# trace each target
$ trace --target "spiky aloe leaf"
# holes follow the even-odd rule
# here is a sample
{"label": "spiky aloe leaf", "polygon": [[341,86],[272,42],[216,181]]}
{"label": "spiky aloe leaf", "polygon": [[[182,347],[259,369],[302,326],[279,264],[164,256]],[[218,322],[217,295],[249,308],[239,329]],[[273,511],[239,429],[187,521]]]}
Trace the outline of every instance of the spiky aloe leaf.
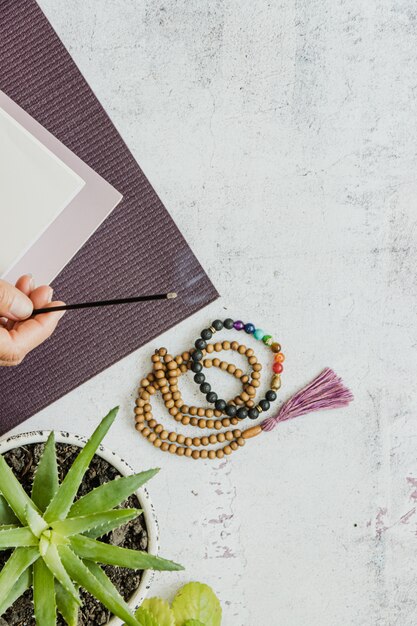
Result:
{"label": "spiky aloe leaf", "polygon": [[39,550],[35,547],[17,547],[14,551],[0,572],[0,582],[1,598],[7,597],[13,588],[17,581],[25,571],[39,556]]}
{"label": "spiky aloe leaf", "polygon": [[72,549],[79,557],[96,562],[118,566],[133,569],[149,569],[171,571],[175,571],[184,569],[182,566],[173,562],[150,554],[146,552],[129,549],[107,544],[89,538],[78,534],[70,539]]}
{"label": "spiky aloe leaf", "polygon": [[69,517],[85,515],[92,511],[99,512],[107,511],[117,506],[126,499],[156,474],[160,471],[158,467],[129,476],[115,479],[104,484],[96,488],[76,501],[72,506],[69,513]]}
{"label": "spiky aloe leaf", "polygon": [[11,469],[5,460],[3,456],[0,455],[0,491],[22,524],[26,526],[27,522],[26,509],[31,509],[36,513],[40,513],[36,509],[35,505],[26,493]]}
{"label": "spiky aloe leaf", "polygon": [[39,626],[56,626],[56,606],[54,580],[53,575],[42,559],[38,559],[33,566],[33,595],[34,611],[36,622]]}
{"label": "spiky aloe leaf", "polygon": [[67,592],[71,595],[75,602],[80,605],[81,603],[78,592],[73,583],[64,566],[61,561],[57,546],[52,544],[48,544],[47,548],[42,557],[50,571],[61,584]]}
{"label": "spiky aloe leaf", "polygon": [[0,599],[0,615],[3,615],[9,607],[13,605],[16,600],[31,586],[32,582],[32,574],[31,569],[29,566],[21,575],[13,586],[10,592],[5,595],[1,594]]}
{"label": "spiky aloe leaf", "polygon": [[[117,528],[121,525],[116,516],[115,518],[111,518],[108,522],[99,527],[92,529],[82,534],[88,537],[95,539],[99,538]],[[134,519],[140,515],[143,511],[140,509],[135,509],[135,515],[129,519],[125,519],[122,523],[127,523],[130,519]],[[125,510],[130,510],[128,509],[122,509]]]}
{"label": "spiky aloe leaf", "polygon": [[25,513],[28,525],[34,535],[39,538],[45,529],[46,530],[48,528],[48,524],[45,521],[34,509],[30,507],[26,507],[26,513]]}
{"label": "spiky aloe leaf", "polygon": [[44,512],[58,490],[59,484],[55,444],[55,437],[52,431],[48,438],[43,452],[37,467],[34,478],[31,495],[33,501],[40,510]]}
{"label": "spiky aloe leaf", "polygon": [[57,607],[60,614],[61,614],[68,626],[77,626],[78,622],[78,611],[79,607],[72,597],[65,589],[61,584],[55,581],[55,587]]}
{"label": "spiky aloe leaf", "polygon": [[0,550],[8,549],[12,547],[35,546],[39,543],[36,537],[28,527],[17,527],[4,529],[4,527],[0,527]]}
{"label": "spiky aloe leaf", "polygon": [[66,537],[77,534],[83,533],[91,529],[97,529],[100,533],[99,537],[109,531],[101,531],[102,528],[110,524],[115,528],[138,516],[142,512],[137,509],[119,509],[109,511],[105,513],[96,513],[89,515],[79,517],[69,518],[52,522],[51,526],[55,532]]}
{"label": "spiky aloe leaf", "polygon": [[[55,521],[66,517],[73,503],[75,497],[84,475],[99,445],[111,426],[118,412],[118,406],[109,412],[107,416],[103,419],[86,444],[81,450],[61,484],[57,492],[46,509],[44,517],[47,522]],[[0,492],[2,490],[0,484]]]}
{"label": "spiky aloe leaf", "polygon": [[14,524],[19,521],[13,511],[8,504],[4,497],[0,495],[0,524],[3,525]]}
{"label": "spiky aloe leaf", "polygon": [[72,551],[68,546],[59,546],[59,552],[63,563],[71,578],[95,597],[114,614],[124,621],[129,626],[142,626],[138,620],[133,616],[127,604],[113,586],[112,592],[109,587],[104,585],[76,555]]}

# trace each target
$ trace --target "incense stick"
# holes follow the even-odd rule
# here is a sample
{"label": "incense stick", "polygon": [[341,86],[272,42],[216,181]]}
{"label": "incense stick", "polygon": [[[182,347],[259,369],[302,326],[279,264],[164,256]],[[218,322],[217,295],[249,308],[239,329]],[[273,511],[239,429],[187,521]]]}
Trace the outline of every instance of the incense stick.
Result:
{"label": "incense stick", "polygon": [[110,300],[105,300],[70,304],[34,309],[32,315],[36,315],[56,311],[76,310],[80,309],[101,307],[135,303],[160,300],[175,299],[178,295],[174,292],[168,292],[170,293],[128,297]]}

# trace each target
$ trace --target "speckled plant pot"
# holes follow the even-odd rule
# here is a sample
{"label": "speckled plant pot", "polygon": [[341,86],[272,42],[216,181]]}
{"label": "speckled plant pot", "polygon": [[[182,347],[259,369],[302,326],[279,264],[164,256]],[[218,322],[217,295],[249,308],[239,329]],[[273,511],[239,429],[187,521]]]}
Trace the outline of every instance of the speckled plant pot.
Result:
{"label": "speckled plant pot", "polygon": [[[157,555],[159,551],[159,527],[154,508],[146,488],[142,487],[135,492],[139,500],[145,520],[148,536],[148,546],[147,550],[150,554]],[[37,430],[8,437],[0,441],[0,454],[3,454],[14,448],[39,443],[46,442],[51,431]],[[130,475],[135,472],[130,465],[114,452],[105,447],[100,445],[96,454],[113,466],[122,476]],[[154,577],[154,570],[145,570],[138,588],[127,603],[133,610],[142,603],[148,593]],[[81,436],[62,431],[54,431],[56,442],[81,447],[85,445],[87,439]],[[118,617],[113,617],[107,626],[122,626],[123,622]]]}

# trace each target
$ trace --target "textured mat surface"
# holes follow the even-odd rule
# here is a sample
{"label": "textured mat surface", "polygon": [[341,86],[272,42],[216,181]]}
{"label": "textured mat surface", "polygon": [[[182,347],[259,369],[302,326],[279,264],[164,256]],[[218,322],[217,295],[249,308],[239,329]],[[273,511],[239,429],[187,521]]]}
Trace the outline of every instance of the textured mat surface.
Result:
{"label": "textured mat surface", "polygon": [[125,198],[54,282],[56,296],[69,302],[121,296],[127,294],[178,291],[180,297],[172,301],[72,313],[64,317],[58,330],[48,342],[30,354],[18,368],[0,368],[0,433],[3,433],[215,299],[218,294],[118,133],[39,7],[34,0],[0,0],[0,88],[123,194]]}

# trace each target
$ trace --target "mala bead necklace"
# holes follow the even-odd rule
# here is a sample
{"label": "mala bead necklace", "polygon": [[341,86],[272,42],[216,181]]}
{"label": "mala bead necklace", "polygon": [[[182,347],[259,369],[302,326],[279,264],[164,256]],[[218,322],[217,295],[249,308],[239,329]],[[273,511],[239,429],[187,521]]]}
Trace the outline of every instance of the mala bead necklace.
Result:
{"label": "mala bead necklace", "polygon": [[[157,349],[152,357],[153,368],[151,372],[141,380],[135,410],[136,429],[156,447],[169,453],[196,459],[221,459],[245,445],[246,441],[263,432],[271,431],[278,423],[318,409],[334,408],[347,405],[354,397],[332,370],[327,368],[311,383],[282,405],[276,416],[268,418],[244,431],[237,427],[247,418],[254,420],[276,400],[281,385],[284,357],[280,345],[261,329],[256,329],[253,324],[227,318],[223,321],[215,320],[210,327],[203,329],[192,350],[173,357],[165,348]],[[241,330],[270,347],[274,355],[272,368],[273,374],[269,389],[262,400],[255,402],[256,391],[260,384],[262,367],[252,349],[235,341],[208,343],[215,333],[223,329]],[[228,402],[219,397],[206,380],[202,369],[216,367],[240,380],[243,389],[241,393]],[[157,392],[161,393],[166,408],[175,421],[183,425],[215,431],[211,434],[192,437],[168,430],[153,417],[151,399]],[[189,370],[194,373],[194,380],[212,407],[189,406],[184,403],[178,385],[178,379]],[[251,370],[248,375],[233,364],[208,356],[225,350],[232,350],[246,357]],[[206,448],[210,446],[217,446],[215,450]]]}

